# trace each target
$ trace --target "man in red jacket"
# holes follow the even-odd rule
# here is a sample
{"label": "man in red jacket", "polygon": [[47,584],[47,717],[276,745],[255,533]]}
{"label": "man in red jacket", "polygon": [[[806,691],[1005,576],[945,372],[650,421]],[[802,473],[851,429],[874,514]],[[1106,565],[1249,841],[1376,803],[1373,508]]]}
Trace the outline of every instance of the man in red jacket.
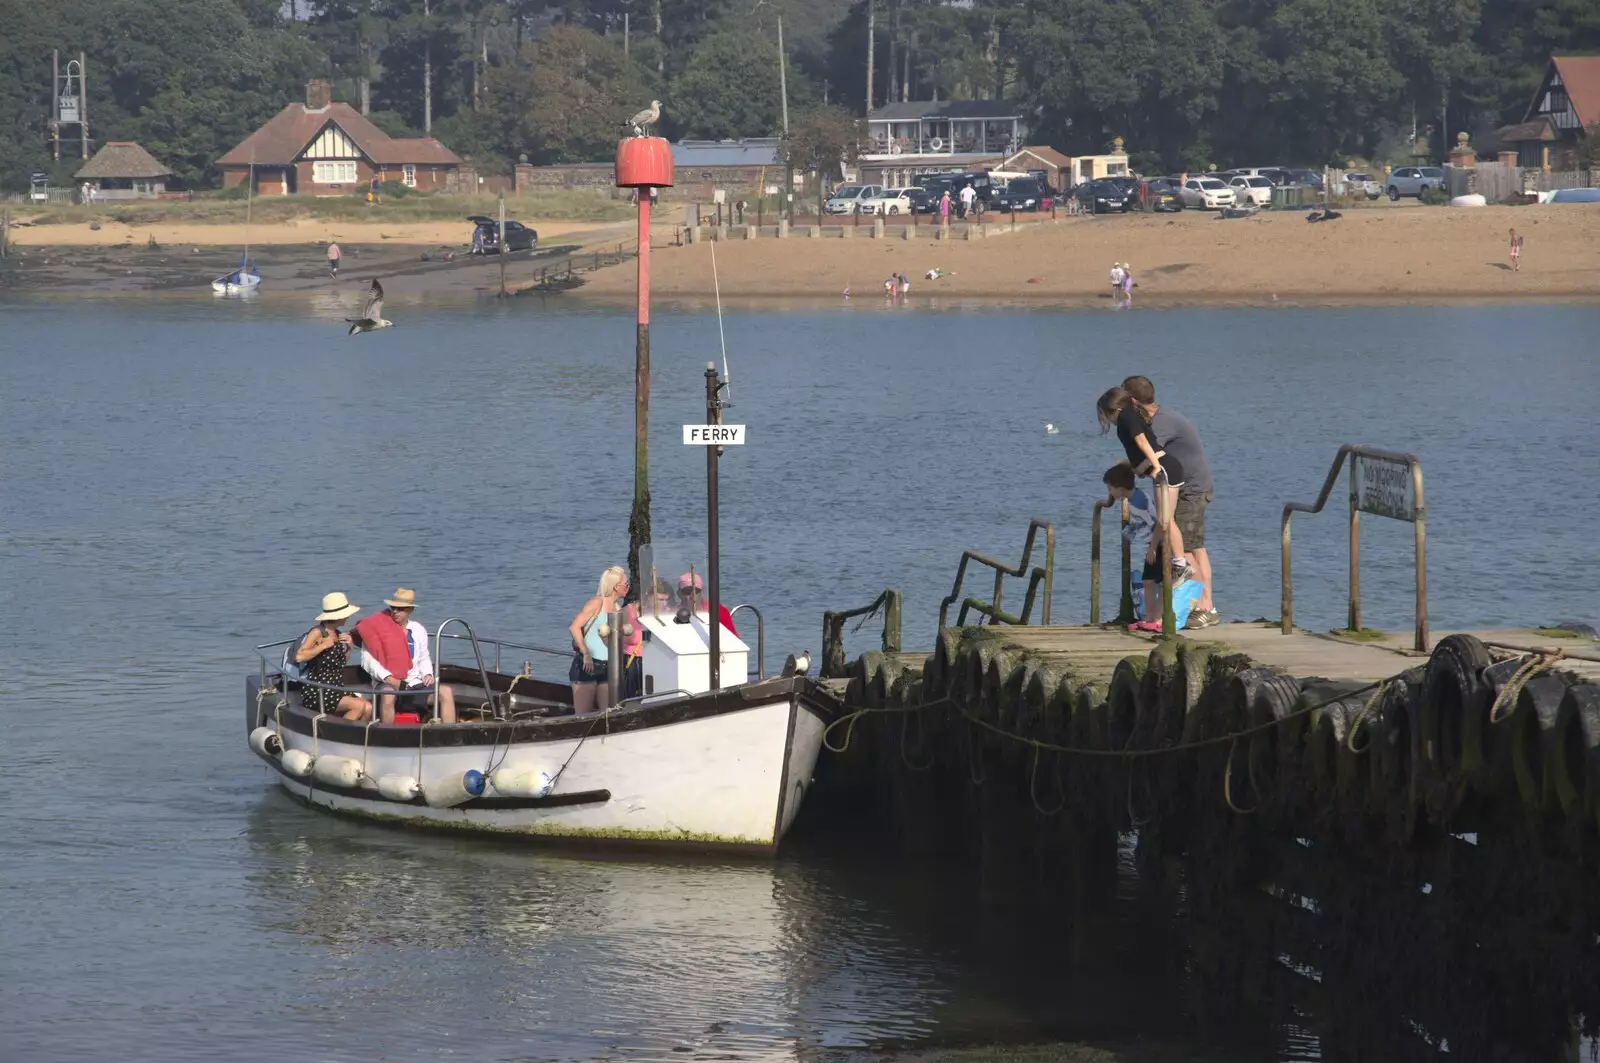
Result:
{"label": "man in red jacket", "polygon": [[[701,578],[694,573],[683,573],[678,582],[679,598],[691,603],[691,611],[697,613],[706,613],[707,605],[702,594],[703,586]],[[723,626],[737,637],[738,633],[734,625],[731,614],[724,603],[719,602],[719,617]]]}

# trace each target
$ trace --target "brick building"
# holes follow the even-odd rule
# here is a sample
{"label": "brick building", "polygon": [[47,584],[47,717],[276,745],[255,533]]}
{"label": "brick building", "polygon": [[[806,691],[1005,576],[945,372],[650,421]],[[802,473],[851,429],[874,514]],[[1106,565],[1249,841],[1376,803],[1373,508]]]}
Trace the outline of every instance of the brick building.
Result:
{"label": "brick building", "polygon": [[291,103],[218,161],[226,188],[244,184],[253,167],[257,195],[345,195],[366,188],[374,176],[381,181],[396,181],[420,190],[453,190],[464,161],[433,138],[391,138],[348,104],[331,102],[331,83],[323,79],[308,82],[306,102]]}

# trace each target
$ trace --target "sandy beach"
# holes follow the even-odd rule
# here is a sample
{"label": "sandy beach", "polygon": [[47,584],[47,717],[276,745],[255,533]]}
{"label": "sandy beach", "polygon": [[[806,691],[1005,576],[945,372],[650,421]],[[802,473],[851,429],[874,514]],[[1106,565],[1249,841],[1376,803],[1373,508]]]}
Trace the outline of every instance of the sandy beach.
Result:
{"label": "sandy beach", "polygon": [[[800,237],[725,241],[715,249],[723,299],[838,298],[848,286],[854,298],[881,298],[884,277],[903,271],[912,281],[912,298],[1073,301],[1106,298],[1112,262],[1130,262],[1137,281],[1134,303],[1300,300],[1388,301],[1405,299],[1591,297],[1600,292],[1600,208],[1582,205],[1458,208],[1386,204],[1350,210],[1333,222],[1309,224],[1303,212],[1266,213],[1243,220],[1192,210],[1173,215],[1125,215],[1029,220],[1011,231],[1009,219],[995,219],[985,240],[935,242],[931,225],[921,226],[917,240],[903,240],[897,230],[877,241],[864,226],[852,239]],[[710,243],[661,249],[659,236],[653,262],[653,295],[659,299],[699,300],[713,295]],[[587,299],[632,298],[635,280],[632,265],[599,270],[577,294]],[[1507,251],[1509,228],[1526,234],[1522,270],[1511,273]],[[923,278],[932,267],[946,272],[936,281]]]}

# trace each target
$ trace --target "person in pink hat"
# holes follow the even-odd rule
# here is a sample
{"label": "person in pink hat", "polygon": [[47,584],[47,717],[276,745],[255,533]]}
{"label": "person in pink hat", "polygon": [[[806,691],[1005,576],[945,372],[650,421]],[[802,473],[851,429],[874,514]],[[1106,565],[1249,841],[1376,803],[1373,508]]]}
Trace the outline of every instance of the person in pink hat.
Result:
{"label": "person in pink hat", "polygon": [[[703,583],[699,575],[687,571],[678,580],[679,599],[695,613],[706,613],[707,605],[703,597]],[[733,621],[732,617],[725,603],[719,602],[719,617],[722,625],[737,637],[738,633]]]}

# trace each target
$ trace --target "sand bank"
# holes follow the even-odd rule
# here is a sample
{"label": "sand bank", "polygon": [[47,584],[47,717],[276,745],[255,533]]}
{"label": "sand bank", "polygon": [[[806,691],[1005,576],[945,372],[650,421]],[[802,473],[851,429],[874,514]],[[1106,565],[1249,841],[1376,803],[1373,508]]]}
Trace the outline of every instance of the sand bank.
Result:
{"label": "sand bank", "polygon": [[[881,298],[884,277],[904,271],[912,280],[912,296],[1072,302],[1100,298],[1108,291],[1108,271],[1114,260],[1130,262],[1138,282],[1135,303],[1300,300],[1384,301],[1398,299],[1593,297],[1600,291],[1600,205],[1462,208],[1383,205],[1347,211],[1338,221],[1310,224],[1301,212],[1266,213],[1250,219],[1227,220],[1195,210],[1173,215],[1117,215],[1032,221],[1011,232],[1008,220],[994,223],[986,240],[934,242],[931,225],[922,227],[916,240],[868,238],[865,227],[852,239],[795,237],[718,243],[717,264],[724,299],[838,298],[847,286],[855,298]],[[659,300],[710,298],[713,292],[710,244],[659,248],[653,254],[653,296]],[[631,298],[635,270],[625,265],[595,272],[577,295],[602,300]],[[1526,234],[1522,271],[1512,274],[1506,250],[1511,226]],[[948,274],[931,282],[923,274],[935,266]]]}

